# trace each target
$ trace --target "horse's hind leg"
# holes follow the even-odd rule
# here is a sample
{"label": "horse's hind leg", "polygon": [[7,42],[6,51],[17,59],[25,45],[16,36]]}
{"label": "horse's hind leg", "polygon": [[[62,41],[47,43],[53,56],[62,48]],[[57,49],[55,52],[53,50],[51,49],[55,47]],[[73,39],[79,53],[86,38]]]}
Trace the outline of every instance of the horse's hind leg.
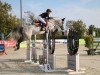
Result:
{"label": "horse's hind leg", "polygon": [[22,42],[18,42],[17,46],[17,50],[20,49],[20,43]]}
{"label": "horse's hind leg", "polygon": [[19,39],[17,42],[15,51],[20,49],[20,44],[22,41],[22,39]]}
{"label": "horse's hind leg", "polygon": [[20,50],[20,43],[17,43],[15,49],[16,52],[19,48]]}

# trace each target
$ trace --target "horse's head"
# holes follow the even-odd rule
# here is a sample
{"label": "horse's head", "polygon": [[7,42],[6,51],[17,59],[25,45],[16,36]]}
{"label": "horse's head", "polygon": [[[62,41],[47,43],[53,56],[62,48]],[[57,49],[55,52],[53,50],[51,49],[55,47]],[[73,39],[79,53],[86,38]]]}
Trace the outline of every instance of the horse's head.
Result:
{"label": "horse's head", "polygon": [[[61,18],[52,17],[49,21],[49,26],[51,24],[52,29],[53,29],[56,31],[63,31],[64,29],[64,25],[63,27],[64,21],[65,18],[61,19]],[[54,27],[55,28],[53,28],[53,27]]]}

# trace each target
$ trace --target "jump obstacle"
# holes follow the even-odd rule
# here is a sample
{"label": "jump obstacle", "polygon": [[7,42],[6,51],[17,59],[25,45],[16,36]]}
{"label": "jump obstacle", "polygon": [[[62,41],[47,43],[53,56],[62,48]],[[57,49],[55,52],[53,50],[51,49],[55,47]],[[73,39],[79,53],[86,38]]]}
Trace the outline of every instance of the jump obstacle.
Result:
{"label": "jump obstacle", "polygon": [[36,40],[36,35],[34,35],[34,40],[30,41],[32,40],[27,41],[27,57],[26,55],[27,58],[26,59],[28,60],[24,61],[30,63],[34,61],[36,63],[37,62],[37,58],[36,45],[35,46]]}
{"label": "jump obstacle", "polygon": [[[44,45],[45,43],[44,47],[45,46],[43,51],[43,55],[40,55],[38,60],[37,58],[37,54],[35,46],[37,46],[35,44],[36,40],[36,36],[35,34],[34,44],[33,42],[30,46],[29,44],[30,48],[29,46],[27,51],[29,52],[28,55],[29,53],[28,57],[30,58],[26,58],[30,61],[28,62],[34,62],[35,63],[39,60],[40,67],[42,71],[46,72],[50,72],[63,71],[61,70],[56,70],[55,64],[56,65],[55,59],[55,55],[54,54],[50,54],[49,52],[48,41],[48,35],[50,34],[46,33],[46,39],[44,41]],[[62,70],[68,73],[69,74],[78,74],[85,73],[85,69],[81,69],[80,67],[79,58],[79,54],[73,55],[72,56],[69,54],[65,55],[67,56],[67,60],[68,68],[66,70]]]}

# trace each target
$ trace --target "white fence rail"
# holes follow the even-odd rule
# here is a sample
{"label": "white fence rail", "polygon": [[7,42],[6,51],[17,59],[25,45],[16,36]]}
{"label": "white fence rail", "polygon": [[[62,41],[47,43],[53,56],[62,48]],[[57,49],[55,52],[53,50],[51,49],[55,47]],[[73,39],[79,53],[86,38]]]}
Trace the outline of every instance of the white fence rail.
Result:
{"label": "white fence rail", "polygon": [[[67,40],[65,39],[57,39],[56,38],[55,43],[60,43],[58,44],[62,43],[66,44],[67,42]],[[36,40],[36,43],[43,43],[43,40]]]}

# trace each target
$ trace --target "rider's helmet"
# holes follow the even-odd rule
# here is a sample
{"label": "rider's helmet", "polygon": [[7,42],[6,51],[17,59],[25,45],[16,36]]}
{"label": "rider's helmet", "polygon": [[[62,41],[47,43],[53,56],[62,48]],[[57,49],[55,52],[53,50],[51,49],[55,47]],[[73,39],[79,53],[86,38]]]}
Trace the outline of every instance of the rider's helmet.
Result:
{"label": "rider's helmet", "polygon": [[47,9],[46,12],[52,12],[51,9]]}

